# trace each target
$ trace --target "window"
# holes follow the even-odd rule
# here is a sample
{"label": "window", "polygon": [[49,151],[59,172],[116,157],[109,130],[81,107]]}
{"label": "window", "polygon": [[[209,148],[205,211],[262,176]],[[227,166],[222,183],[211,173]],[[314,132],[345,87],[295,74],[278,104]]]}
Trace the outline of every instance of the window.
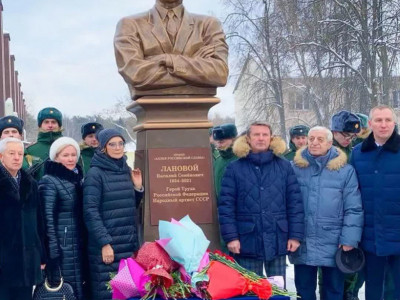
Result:
{"label": "window", "polygon": [[305,94],[301,93],[291,93],[290,95],[289,104],[289,108],[292,110],[309,110],[310,108],[310,103],[309,98],[307,98]]}

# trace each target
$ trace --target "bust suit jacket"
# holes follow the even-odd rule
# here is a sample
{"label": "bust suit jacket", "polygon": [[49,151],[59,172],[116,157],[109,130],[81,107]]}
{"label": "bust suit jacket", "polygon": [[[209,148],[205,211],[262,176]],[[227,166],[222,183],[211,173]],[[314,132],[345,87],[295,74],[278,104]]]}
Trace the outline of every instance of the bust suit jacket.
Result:
{"label": "bust suit jacket", "polygon": [[[228,49],[220,22],[214,17],[191,14],[184,9],[181,24],[173,46],[157,10],[154,6],[150,11],[138,15],[126,17],[120,20],[117,26],[114,42],[116,60],[119,72],[127,83],[134,99],[146,95],[191,94],[215,95],[216,87],[225,85],[228,74],[228,67],[227,63]],[[167,65],[160,63],[162,57],[166,58]]]}

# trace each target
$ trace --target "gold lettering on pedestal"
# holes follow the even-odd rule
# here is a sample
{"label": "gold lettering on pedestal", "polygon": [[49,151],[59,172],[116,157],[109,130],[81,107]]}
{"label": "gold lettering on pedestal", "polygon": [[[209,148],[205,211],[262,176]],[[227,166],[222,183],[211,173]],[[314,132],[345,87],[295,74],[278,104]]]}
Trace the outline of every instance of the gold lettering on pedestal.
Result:
{"label": "gold lettering on pedestal", "polygon": [[[149,149],[150,171],[150,188],[151,214],[152,226],[157,221],[155,215],[159,218],[166,214],[184,213],[182,216],[188,213],[192,215],[195,211],[202,210],[206,207],[209,212],[203,214],[205,216],[201,223],[211,223],[211,182],[209,149],[205,148],[196,148],[192,149],[184,149],[184,152],[178,151],[183,149]],[[150,155],[151,152],[160,152],[153,155],[155,156]]]}

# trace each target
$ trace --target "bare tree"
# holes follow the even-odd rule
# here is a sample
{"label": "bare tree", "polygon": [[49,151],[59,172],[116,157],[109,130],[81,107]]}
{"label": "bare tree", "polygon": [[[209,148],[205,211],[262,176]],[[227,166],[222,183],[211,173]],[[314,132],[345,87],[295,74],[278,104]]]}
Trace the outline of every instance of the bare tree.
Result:
{"label": "bare tree", "polygon": [[297,46],[307,47],[305,49],[317,48],[330,55],[332,59],[324,60],[324,69],[339,69],[348,91],[355,83],[360,96],[356,98],[358,105],[351,105],[349,95],[345,104],[346,108],[354,108],[359,111],[366,113],[371,106],[375,106],[380,102],[389,104],[389,91],[391,87],[391,79],[393,70],[397,67],[397,49],[399,49],[399,9],[400,1],[396,0],[387,1],[383,0],[335,0],[327,1],[317,0],[313,1],[309,0],[304,2],[325,7],[325,14],[316,23],[319,33],[318,37],[311,34],[310,38],[298,42]]}
{"label": "bare tree", "polygon": [[[269,121],[277,119],[278,133],[284,136],[286,135],[282,79],[285,75],[286,66],[285,65],[286,47],[285,43],[280,34],[279,24],[281,17],[274,0],[225,0],[225,6],[229,12],[224,23],[228,31],[227,38],[230,45],[231,52],[239,63],[235,65],[233,69],[241,70],[242,74],[242,78],[246,83],[242,85],[245,89],[247,103],[245,104],[246,114],[248,114],[248,120],[261,119]],[[253,70],[242,70],[244,61],[252,61],[248,66]]]}
{"label": "bare tree", "polygon": [[339,110],[344,109],[367,113],[370,108],[380,103],[391,104],[391,91],[395,88],[399,70],[398,51],[400,47],[400,0],[237,0],[224,0],[228,10],[225,24],[227,28],[230,46],[237,63],[236,67],[241,70],[239,79],[241,96],[247,100],[244,105],[247,118],[271,118],[280,128],[280,134],[284,135],[284,122],[292,118],[295,112],[285,116],[283,96],[289,104],[297,99],[306,99],[315,116],[315,120],[306,119],[303,123],[328,125],[332,114]]}

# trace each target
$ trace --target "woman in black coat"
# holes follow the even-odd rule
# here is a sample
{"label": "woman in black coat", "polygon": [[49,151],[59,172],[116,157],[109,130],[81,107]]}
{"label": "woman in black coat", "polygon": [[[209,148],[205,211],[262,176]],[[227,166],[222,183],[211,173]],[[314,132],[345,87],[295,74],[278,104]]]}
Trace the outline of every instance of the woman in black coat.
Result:
{"label": "woman in black coat", "polygon": [[91,162],[91,166],[85,178],[84,185],[84,218],[88,230],[89,240],[88,250],[89,254],[90,276],[93,300],[111,300],[112,296],[106,285],[110,278],[110,272],[117,272],[120,259],[130,257],[138,248],[138,237],[136,225],[136,210],[142,198],[143,192],[141,172],[137,169],[132,171],[128,166],[124,154],[124,140],[118,131],[111,129],[104,129],[98,133],[99,147],[96,151]]}
{"label": "woman in black coat", "polygon": [[58,283],[61,274],[65,281],[71,284],[75,292],[78,299],[84,299],[84,284],[85,280],[84,269],[84,231],[82,193],[82,170],[77,164],[80,152],[78,144],[72,138],[66,137],[61,137],[54,142],[51,147],[49,156],[50,160],[45,163],[45,175],[39,183],[39,191],[44,210],[49,259],[48,264],[46,268],[50,283],[53,285]]}
{"label": "woman in black coat", "polygon": [[0,157],[1,161],[0,168],[0,278],[0,300],[27,300],[32,299],[32,287],[42,281],[41,270],[41,263],[44,268],[45,258],[45,248],[43,240],[44,231],[36,181],[31,176],[21,169],[23,160],[24,147],[21,141],[15,138],[6,138],[0,142]]}

